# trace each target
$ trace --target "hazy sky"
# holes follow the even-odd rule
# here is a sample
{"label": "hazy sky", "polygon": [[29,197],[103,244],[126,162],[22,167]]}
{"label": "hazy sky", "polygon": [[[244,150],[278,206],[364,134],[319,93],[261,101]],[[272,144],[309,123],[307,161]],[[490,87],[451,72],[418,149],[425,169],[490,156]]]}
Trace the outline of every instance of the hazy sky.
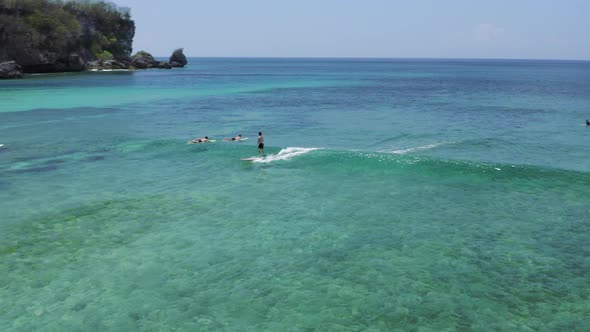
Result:
{"label": "hazy sky", "polygon": [[572,59],[590,60],[590,1],[584,0],[404,0],[284,0],[217,0],[213,1],[187,0],[113,0],[117,5],[129,7],[137,27],[134,43],[134,52],[143,49],[157,56],[168,56],[174,48],[183,47],[188,56],[255,57],[304,57],[471,58]]}

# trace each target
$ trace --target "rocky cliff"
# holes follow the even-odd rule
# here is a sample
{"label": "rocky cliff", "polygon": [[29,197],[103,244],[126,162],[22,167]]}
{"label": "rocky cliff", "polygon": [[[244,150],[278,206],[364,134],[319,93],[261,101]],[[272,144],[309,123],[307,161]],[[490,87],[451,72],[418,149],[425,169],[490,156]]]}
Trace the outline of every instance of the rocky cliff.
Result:
{"label": "rocky cliff", "polygon": [[140,52],[131,58],[132,43],[135,32],[135,24],[128,9],[118,7],[109,2],[88,0],[80,1],[28,0],[0,0],[0,78],[19,78],[19,71],[27,73],[75,71],[105,69],[130,69],[183,67],[186,63],[186,58],[182,53],[182,49],[177,50],[170,59],[172,63],[155,61],[148,52]]}
{"label": "rocky cliff", "polygon": [[99,60],[113,60],[129,62],[132,49],[132,42],[135,31],[135,25],[128,11],[106,2],[61,2],[46,0],[0,0],[0,61],[14,61],[21,66],[24,72],[55,72],[84,70],[90,61]]}

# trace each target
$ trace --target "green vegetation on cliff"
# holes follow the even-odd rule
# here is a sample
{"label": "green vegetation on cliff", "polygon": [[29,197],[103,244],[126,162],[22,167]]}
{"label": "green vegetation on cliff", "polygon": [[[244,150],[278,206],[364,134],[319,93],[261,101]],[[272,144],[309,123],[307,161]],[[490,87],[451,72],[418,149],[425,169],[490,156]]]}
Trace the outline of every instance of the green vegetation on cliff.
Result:
{"label": "green vegetation on cliff", "polygon": [[4,47],[0,48],[0,61],[14,60],[27,71],[46,71],[79,70],[88,62],[94,60],[115,60],[128,61],[132,50],[132,39],[136,30],[128,9],[118,7],[109,2],[101,1],[13,0],[0,0],[0,44]]}

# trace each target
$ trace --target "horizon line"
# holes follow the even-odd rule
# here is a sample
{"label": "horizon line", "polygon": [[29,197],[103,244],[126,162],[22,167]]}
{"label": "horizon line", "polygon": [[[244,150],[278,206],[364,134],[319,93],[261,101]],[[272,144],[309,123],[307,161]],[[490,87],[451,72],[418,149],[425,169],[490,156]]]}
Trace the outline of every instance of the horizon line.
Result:
{"label": "horizon line", "polygon": [[[186,55],[187,58],[218,59],[340,59],[377,60],[479,60],[514,61],[555,61],[590,62],[590,58],[586,59],[556,58],[552,59],[548,58],[498,58],[454,57],[377,57],[358,57],[336,56],[200,56]],[[155,58],[167,58],[170,56],[164,56],[156,55]]]}

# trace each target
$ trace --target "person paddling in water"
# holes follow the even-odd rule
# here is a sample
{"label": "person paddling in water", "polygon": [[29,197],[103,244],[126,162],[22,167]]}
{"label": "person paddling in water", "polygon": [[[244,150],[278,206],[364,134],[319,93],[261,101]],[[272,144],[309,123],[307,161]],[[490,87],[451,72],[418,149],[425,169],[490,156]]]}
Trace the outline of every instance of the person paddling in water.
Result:
{"label": "person paddling in water", "polygon": [[206,136],[203,138],[195,139],[190,142],[194,143],[198,143],[209,142],[208,136]]}
{"label": "person paddling in water", "polygon": [[258,147],[259,155],[265,156],[264,155],[264,138],[261,131],[260,133],[259,131],[258,142]]}
{"label": "person paddling in water", "polygon": [[586,122],[586,126],[590,126],[590,120],[587,119]]}
{"label": "person paddling in water", "polygon": [[238,141],[242,139],[242,135],[240,134],[236,136],[231,138],[224,138],[224,141]]}

